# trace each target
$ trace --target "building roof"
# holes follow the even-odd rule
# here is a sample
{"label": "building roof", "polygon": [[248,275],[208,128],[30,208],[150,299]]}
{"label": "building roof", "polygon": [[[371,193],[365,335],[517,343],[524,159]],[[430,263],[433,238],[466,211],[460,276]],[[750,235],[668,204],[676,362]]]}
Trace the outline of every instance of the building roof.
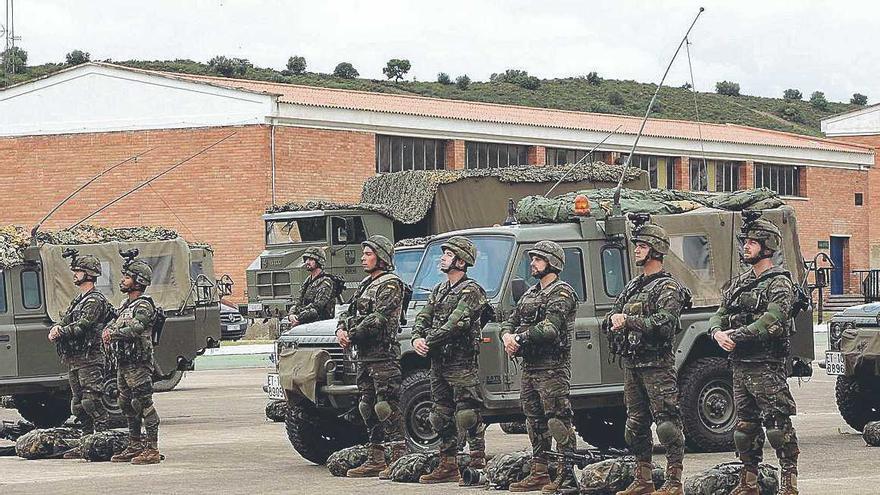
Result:
{"label": "building roof", "polygon": [[[209,76],[147,71],[165,76],[241,90],[277,95],[280,102],[289,104],[463,120],[604,132],[612,132],[620,125],[619,134],[637,134],[642,119],[638,117],[582,112],[405,95],[380,93]],[[733,124],[719,124],[663,119],[648,119],[643,135],[648,136],[797,148],[870,153],[873,149],[865,146],[802,135]]]}

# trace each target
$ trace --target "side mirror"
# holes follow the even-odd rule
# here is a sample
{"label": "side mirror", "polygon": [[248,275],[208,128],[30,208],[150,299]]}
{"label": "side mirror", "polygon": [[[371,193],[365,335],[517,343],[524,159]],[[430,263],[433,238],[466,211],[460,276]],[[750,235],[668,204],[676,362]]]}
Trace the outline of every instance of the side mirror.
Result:
{"label": "side mirror", "polygon": [[511,293],[514,299],[514,303],[518,303],[518,302],[528,289],[526,282],[520,278],[515,278],[511,280],[510,285]]}
{"label": "side mirror", "polygon": [[344,227],[338,227],[337,232],[337,238],[340,243],[346,243],[348,242],[347,233],[347,229]]}

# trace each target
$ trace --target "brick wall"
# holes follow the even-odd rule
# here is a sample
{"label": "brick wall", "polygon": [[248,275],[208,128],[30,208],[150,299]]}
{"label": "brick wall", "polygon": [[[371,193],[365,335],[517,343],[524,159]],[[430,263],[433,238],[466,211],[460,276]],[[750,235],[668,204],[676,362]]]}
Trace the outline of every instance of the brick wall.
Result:
{"label": "brick wall", "polygon": [[[857,136],[835,137],[834,139],[842,141],[847,141],[863,145],[871,146],[875,148],[875,164],[868,172],[868,184],[867,188],[864,192],[864,204],[863,208],[869,211],[880,211],[880,176],[880,135],[874,135],[870,136]],[[880,268],[880,226],[875,222],[869,224],[869,248],[870,268]]]}

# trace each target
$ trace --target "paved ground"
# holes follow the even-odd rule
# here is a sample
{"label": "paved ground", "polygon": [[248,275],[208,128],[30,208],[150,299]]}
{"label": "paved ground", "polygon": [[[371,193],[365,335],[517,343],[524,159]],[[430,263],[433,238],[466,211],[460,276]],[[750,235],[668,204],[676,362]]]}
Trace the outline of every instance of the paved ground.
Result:
{"label": "paved ground", "polygon": [[[478,490],[446,486],[425,487],[372,480],[354,480],[331,477],[324,467],[312,465],[297,455],[287,441],[282,424],[268,422],[264,417],[265,396],[260,388],[265,378],[265,369],[249,368],[189,372],[176,391],[156,395],[157,408],[162,418],[160,446],[168,459],[160,465],[139,467],[123,464],[54,460],[29,461],[14,457],[0,458],[0,494],[89,493],[285,493],[321,490],[327,493],[401,493],[473,493]],[[859,435],[845,433],[848,429],[837,413],[833,397],[833,381],[817,369],[818,374],[808,383],[791,382],[800,413],[794,420],[801,443],[801,494],[876,494],[880,491],[880,472],[876,468],[880,449],[867,448]],[[506,435],[496,426],[490,426],[487,440],[491,455],[527,447],[526,435]],[[716,454],[688,454],[685,460],[685,476],[732,458],[732,453]],[[0,419],[17,419],[17,413],[0,408]],[[776,462],[773,452],[768,448],[765,457]]]}

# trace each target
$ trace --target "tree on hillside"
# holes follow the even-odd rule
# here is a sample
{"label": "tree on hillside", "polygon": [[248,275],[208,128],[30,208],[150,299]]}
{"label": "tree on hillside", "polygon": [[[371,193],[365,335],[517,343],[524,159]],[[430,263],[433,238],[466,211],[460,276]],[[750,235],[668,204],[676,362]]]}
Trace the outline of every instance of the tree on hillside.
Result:
{"label": "tree on hillside", "polygon": [[90,61],[90,53],[86,52],[76,49],[66,54],[66,64],[73,66],[82,64]]}
{"label": "tree on hillside", "polygon": [[724,81],[718,82],[716,84],[716,93],[718,94],[732,96],[740,96],[740,87],[738,83],[728,81]]}
{"label": "tree on hillside", "polygon": [[541,84],[541,80],[534,76],[530,76],[527,71],[516,69],[508,69],[501,73],[492,73],[489,80],[494,83],[508,83],[515,84],[525,89],[532,90],[538,89]]}
{"label": "tree on hillside", "polygon": [[334,70],[333,75],[340,78],[349,79],[353,79],[359,77],[359,72],[355,69],[351,63],[345,62],[341,62],[336,66]]}
{"label": "tree on hillside", "polygon": [[289,73],[295,75],[300,75],[304,73],[306,69],[307,65],[305,58],[301,56],[291,56],[288,60],[286,67]]}
{"label": "tree on hillside", "polygon": [[867,96],[859,93],[854,93],[850,101],[850,104],[863,106],[867,104],[868,98]]}
{"label": "tree on hillside", "polygon": [[812,92],[810,99],[810,104],[815,108],[821,110],[827,110],[828,106],[828,102],[823,92],[819,91]]}
{"label": "tree on hillside", "polygon": [[619,106],[624,105],[625,101],[622,95],[617,91],[612,91],[608,96],[608,102],[615,106]]}
{"label": "tree on hillside", "polygon": [[588,73],[586,78],[588,83],[592,85],[598,85],[602,83],[604,79],[600,77],[597,72],[593,71],[593,72]]}
{"label": "tree on hillside", "polygon": [[411,68],[411,62],[407,59],[390,59],[382,70],[383,74],[389,79],[393,78],[397,81],[400,81]]}
{"label": "tree on hillside", "polygon": [[443,72],[440,72],[437,76],[437,82],[444,85],[450,85],[454,83],[448,73]]}
{"label": "tree on hillside", "polygon": [[26,51],[20,47],[12,47],[0,53],[0,63],[11,73],[21,73],[26,71],[28,55]]}
{"label": "tree on hillside", "polygon": [[230,58],[223,56],[214,56],[208,63],[208,69],[225,77],[240,76],[244,76],[248,70],[254,66],[248,61],[250,60],[239,58]]}
{"label": "tree on hillside", "polygon": [[796,89],[791,88],[785,90],[782,97],[786,100],[793,101],[798,100],[802,100],[803,97],[801,92]]}
{"label": "tree on hillside", "polygon": [[461,90],[467,90],[471,81],[469,77],[466,75],[462,75],[456,78],[456,87]]}

